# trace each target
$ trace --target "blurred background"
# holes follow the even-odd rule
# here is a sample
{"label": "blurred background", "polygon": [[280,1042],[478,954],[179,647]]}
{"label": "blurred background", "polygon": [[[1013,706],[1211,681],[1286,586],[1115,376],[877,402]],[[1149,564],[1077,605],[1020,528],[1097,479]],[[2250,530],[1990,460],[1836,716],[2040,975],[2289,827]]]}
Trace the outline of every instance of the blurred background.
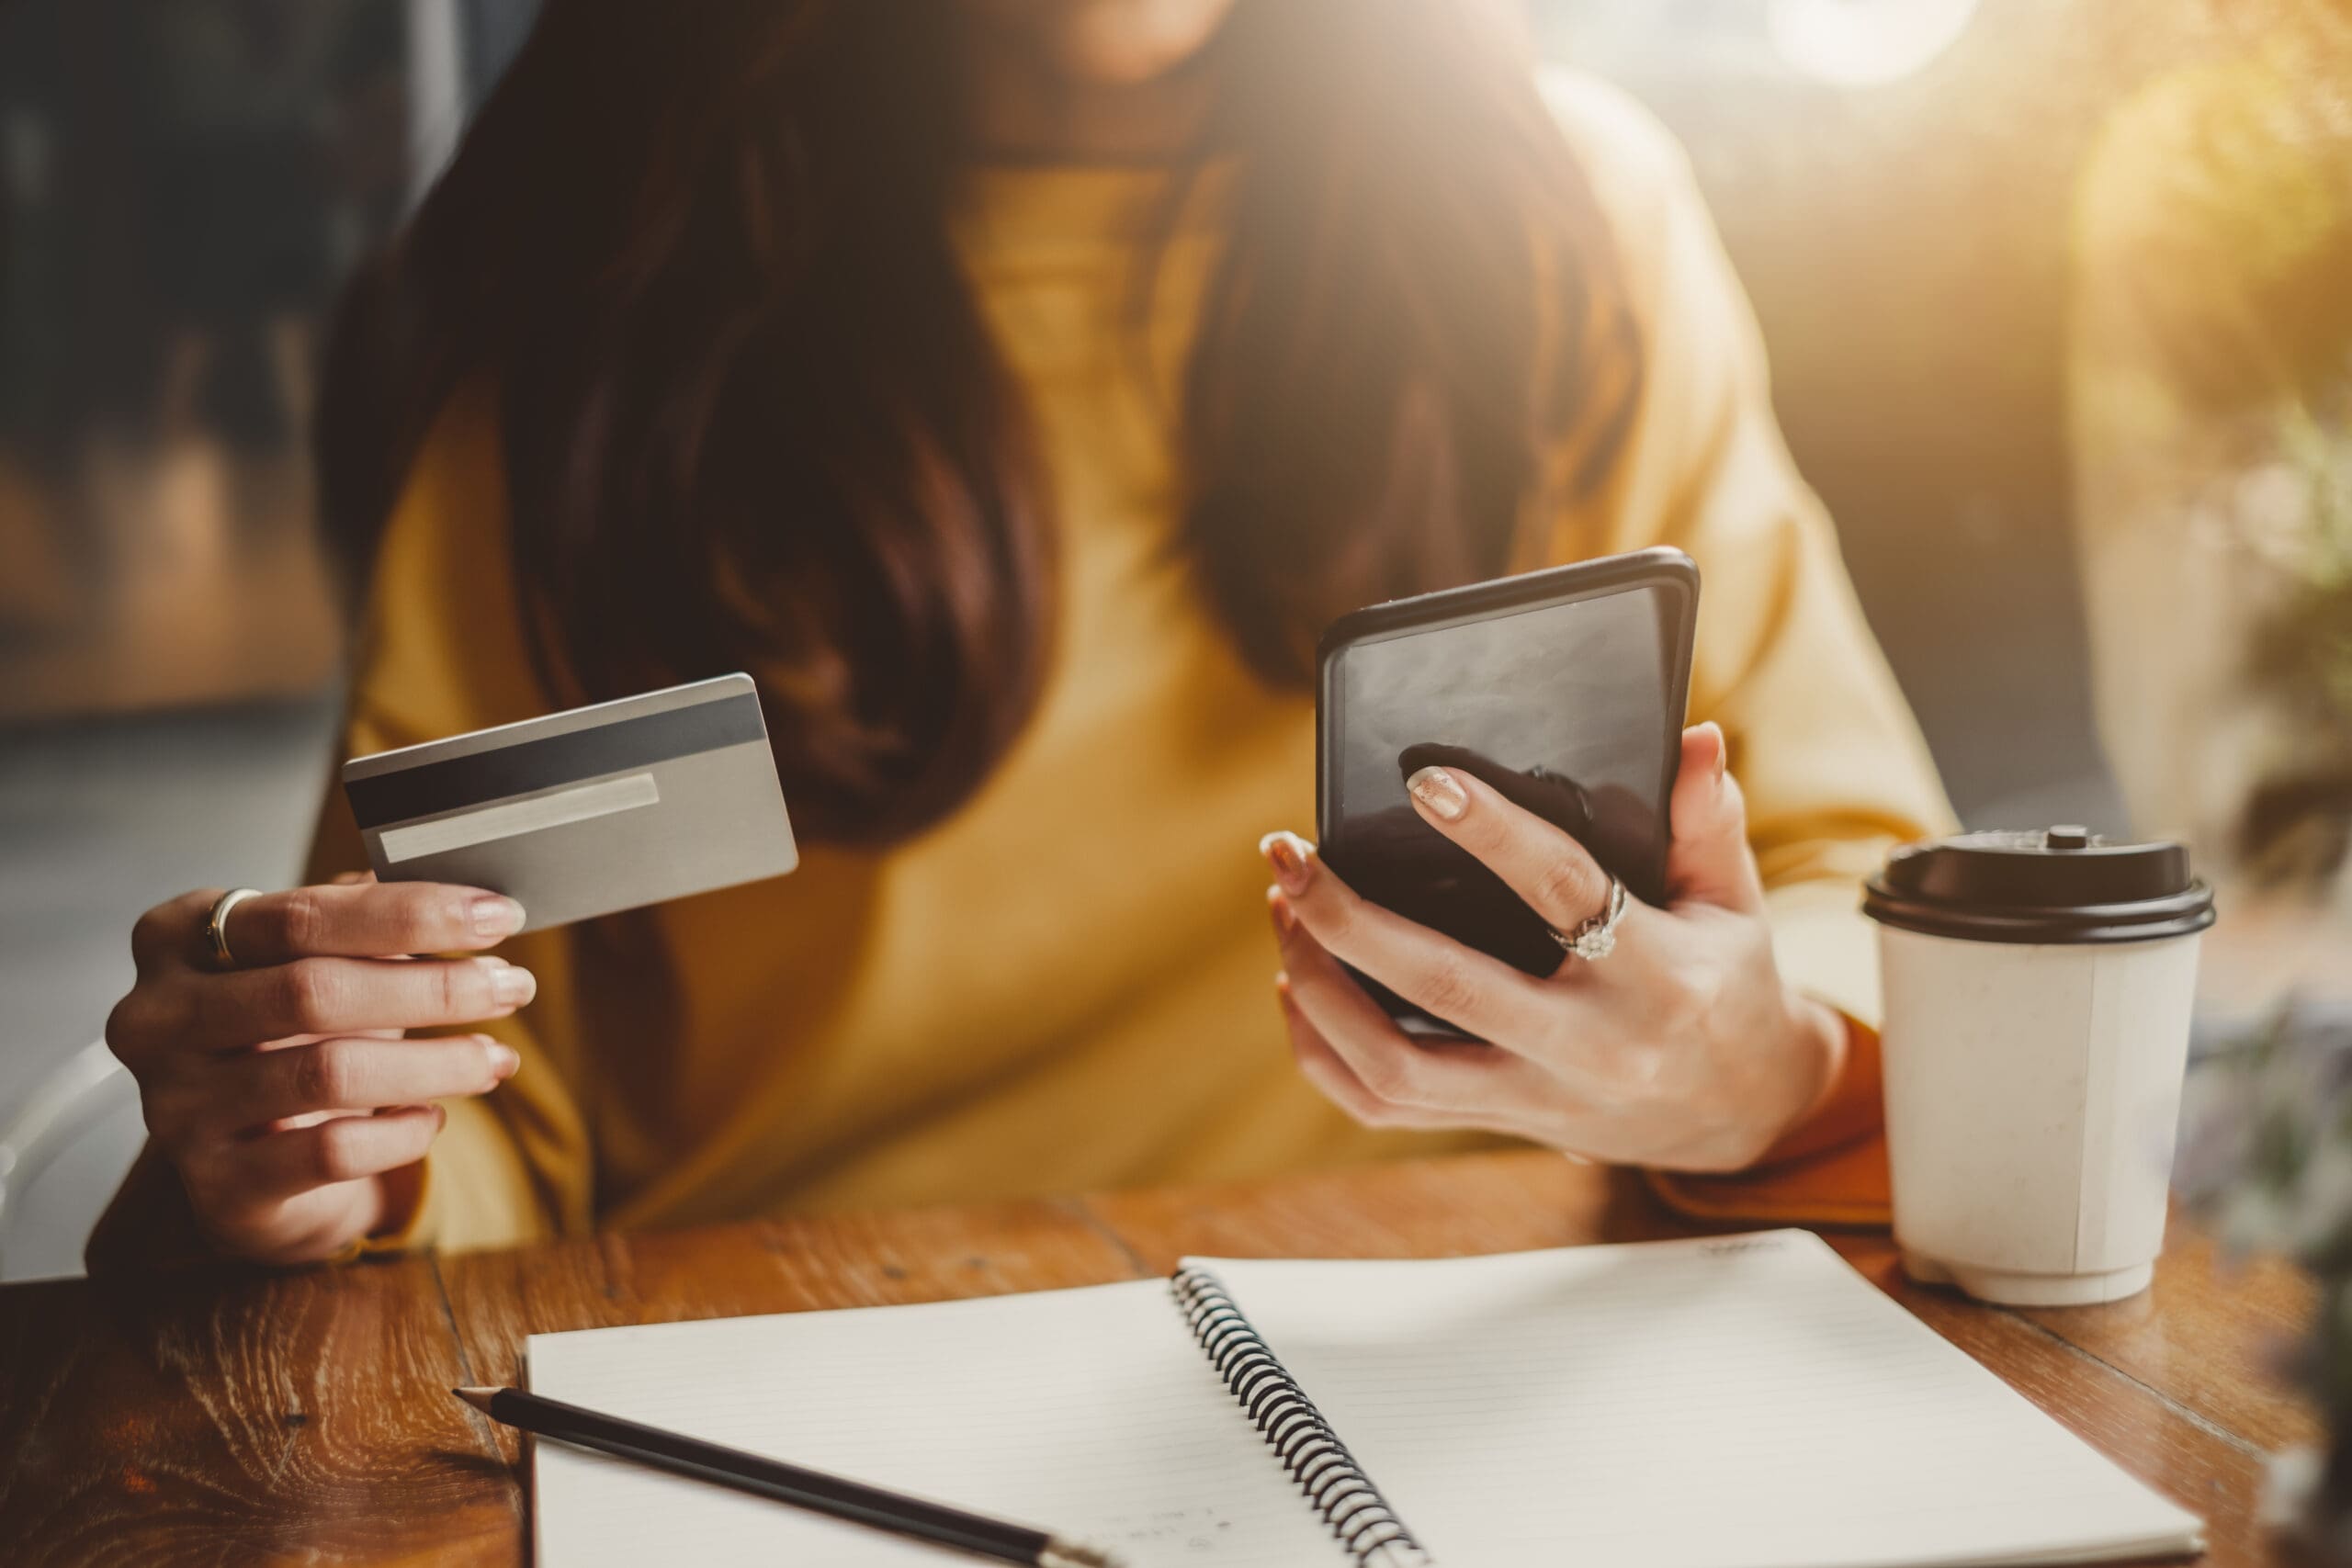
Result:
{"label": "blurred background", "polygon": [[[2346,850],[2352,787],[2352,0],[1532,0],[1545,54],[1624,85],[1683,138],[1766,330],[1781,418],[1800,465],[1834,512],[1859,590],[1970,824],[2183,832],[2224,886],[2226,916],[2208,953],[2205,1005],[2215,1021],[2252,1015],[2290,993],[2352,992]],[[312,528],[305,437],[322,323],[341,278],[427,186],[531,22],[534,0],[14,0],[0,7],[0,1119],[71,1105],[75,1132],[35,1181],[0,1158],[0,1278],[78,1271],[81,1236],[137,1144],[137,1108],[120,1080],[81,1091],[74,1064],[130,979],[126,932],[141,908],[189,886],[291,879],[327,773],[343,635],[338,596]]]}

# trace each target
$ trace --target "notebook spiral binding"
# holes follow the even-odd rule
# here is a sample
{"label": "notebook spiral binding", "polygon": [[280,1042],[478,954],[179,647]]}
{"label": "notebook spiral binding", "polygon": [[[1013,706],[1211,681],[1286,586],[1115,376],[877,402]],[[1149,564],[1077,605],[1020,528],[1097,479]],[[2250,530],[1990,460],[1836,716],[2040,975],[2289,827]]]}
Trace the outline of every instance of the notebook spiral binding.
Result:
{"label": "notebook spiral binding", "polygon": [[1198,1268],[1183,1268],[1170,1278],[1171,1290],[1192,1332],[1217,1372],[1342,1547],[1363,1568],[1427,1568],[1432,1562],[1308,1397],[1250,1325],[1214,1275]]}

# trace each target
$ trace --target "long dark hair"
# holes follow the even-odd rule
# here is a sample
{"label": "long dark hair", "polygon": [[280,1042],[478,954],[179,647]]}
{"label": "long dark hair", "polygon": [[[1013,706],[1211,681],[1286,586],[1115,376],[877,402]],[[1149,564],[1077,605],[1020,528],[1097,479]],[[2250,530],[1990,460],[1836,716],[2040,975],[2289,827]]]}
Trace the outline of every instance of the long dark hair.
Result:
{"label": "long dark hair", "polygon": [[[989,338],[949,239],[954,185],[967,158],[954,39],[941,0],[553,0],[419,213],[345,299],[319,422],[323,512],[353,559],[364,562],[431,422],[461,382],[489,380],[498,394],[520,612],[550,698],[587,700],[742,667],[758,674],[795,823],[832,840],[882,843],[920,831],[969,796],[1032,713],[1053,644],[1053,537],[1040,462],[1018,389]],[[1214,47],[1215,103],[1188,168],[1229,167],[1223,237],[1182,390],[1183,548],[1210,606],[1264,679],[1302,682],[1318,626],[1354,604],[1503,571],[1562,452],[1581,450],[1588,479],[1615,444],[1635,360],[1600,215],[1495,0],[1242,0]]]}

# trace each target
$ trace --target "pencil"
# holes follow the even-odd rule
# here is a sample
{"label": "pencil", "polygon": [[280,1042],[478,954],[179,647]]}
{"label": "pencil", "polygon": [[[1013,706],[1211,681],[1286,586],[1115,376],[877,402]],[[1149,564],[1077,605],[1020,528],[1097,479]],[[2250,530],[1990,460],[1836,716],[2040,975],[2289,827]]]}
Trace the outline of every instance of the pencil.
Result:
{"label": "pencil", "polygon": [[1118,1560],[1098,1549],[1064,1540],[1050,1533],[618,1418],[512,1388],[458,1387],[452,1393],[494,1420],[548,1439],[605,1452],[643,1465],[753,1494],[819,1513],[1030,1568],[1118,1568]]}

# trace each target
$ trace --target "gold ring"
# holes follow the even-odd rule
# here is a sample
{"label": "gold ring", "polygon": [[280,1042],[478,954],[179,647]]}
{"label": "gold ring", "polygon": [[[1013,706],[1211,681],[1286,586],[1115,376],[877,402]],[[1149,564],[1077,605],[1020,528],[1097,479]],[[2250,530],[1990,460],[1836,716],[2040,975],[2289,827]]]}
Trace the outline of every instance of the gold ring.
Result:
{"label": "gold ring", "polygon": [[230,912],[237,904],[258,894],[259,889],[241,887],[226,891],[212,905],[205,925],[205,933],[216,967],[222,970],[234,969],[236,964],[226,938],[225,921]]}

